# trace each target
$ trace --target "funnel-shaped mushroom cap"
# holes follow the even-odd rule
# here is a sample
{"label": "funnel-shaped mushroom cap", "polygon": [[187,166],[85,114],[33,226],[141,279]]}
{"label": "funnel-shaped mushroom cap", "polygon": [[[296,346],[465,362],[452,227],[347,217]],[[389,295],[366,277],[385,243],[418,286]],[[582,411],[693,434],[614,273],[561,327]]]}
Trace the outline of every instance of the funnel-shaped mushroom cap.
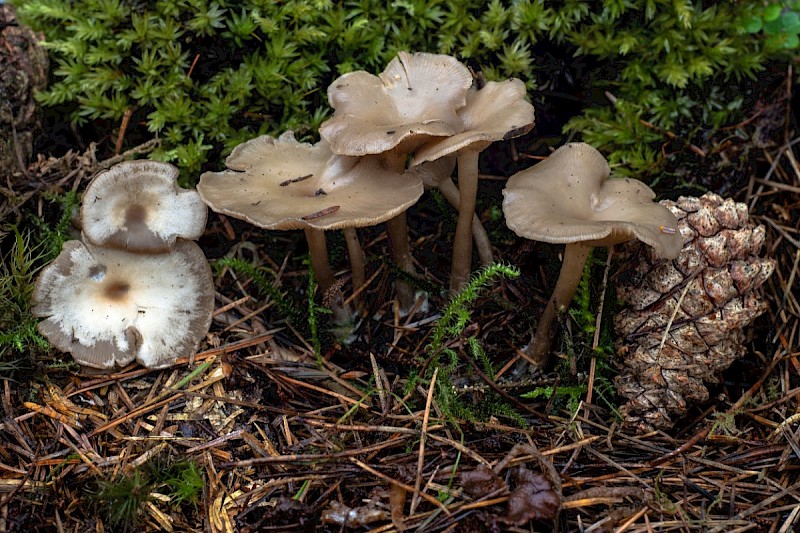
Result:
{"label": "funnel-shaped mushroom cap", "polygon": [[394,217],[415,203],[423,192],[422,178],[412,170],[401,174],[388,170],[377,156],[361,158],[335,155],[325,141],[313,145],[296,141],[292,132],[286,132],[277,139],[267,136],[258,137],[236,147],[226,161],[229,171],[203,173],[197,188],[203,200],[214,210],[249,222],[263,228],[284,230],[310,228],[325,230],[374,225]]}
{"label": "funnel-shaped mushroom cap", "polygon": [[524,83],[516,78],[500,82],[489,82],[481,89],[470,89],[466,97],[466,105],[457,112],[462,125],[458,134],[442,139],[435,139],[427,142],[414,153],[414,165],[456,153],[463,149],[482,150],[493,142],[513,138],[527,133],[534,126],[534,107],[525,100],[526,91]]}
{"label": "funnel-shaped mushroom cap", "polygon": [[71,353],[76,361],[86,366],[109,369],[128,364],[135,358],[146,367],[155,368],[171,365],[178,357],[191,355],[207,332],[210,325],[214,302],[213,280],[209,266],[200,248],[192,241],[178,240],[172,252],[159,254],[133,254],[125,251],[98,247],[75,240],[66,242],[58,258],[44,269],[37,281],[33,297],[35,316],[47,318],[38,324],[39,331],[59,350]]}
{"label": "funnel-shaped mushroom cap", "polygon": [[410,151],[421,143],[433,137],[449,136],[461,131],[456,111],[465,105],[465,96],[472,83],[472,76],[468,69],[453,57],[446,55],[400,52],[379,76],[362,71],[345,74],[334,81],[328,89],[329,101],[335,112],[333,117],[320,126],[320,135],[330,143],[334,153],[356,156],[383,153],[403,143],[405,150]]}
{"label": "funnel-shaped mushroom cap", "polygon": [[651,246],[662,256],[671,259],[677,257],[682,246],[682,237],[678,234],[676,218],[667,208],[652,201],[656,194],[643,183],[632,179],[608,179],[610,169],[602,155],[590,145],[583,143],[570,143],[554,151],[546,160],[509,178],[504,194],[503,208],[508,227],[518,235],[529,239],[553,243],[586,242],[591,245],[608,245],[626,241],[634,237]]}
{"label": "funnel-shaped mushroom cap", "polygon": [[438,188],[444,179],[450,180],[456,165],[456,157],[443,157],[438,159],[415,166],[413,170],[420,175],[426,188]]}
{"label": "funnel-shaped mushroom cap", "polygon": [[180,188],[177,184],[178,169],[167,163],[143,160],[123,162],[98,175],[89,185],[84,195],[81,214],[83,232],[88,242],[97,246],[111,247],[139,253],[160,253],[168,250],[174,245],[176,238],[197,239],[202,235],[206,225],[207,209],[195,191]]}

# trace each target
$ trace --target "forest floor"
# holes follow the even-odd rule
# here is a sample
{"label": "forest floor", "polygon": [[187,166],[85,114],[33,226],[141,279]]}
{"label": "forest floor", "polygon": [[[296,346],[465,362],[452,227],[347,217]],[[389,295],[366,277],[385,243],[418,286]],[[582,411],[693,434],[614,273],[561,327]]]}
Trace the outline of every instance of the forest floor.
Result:
{"label": "forest floor", "polygon": [[[549,294],[557,272],[557,247],[526,242],[505,230],[499,208],[504,178],[546,152],[533,136],[497,146],[485,159],[480,212],[501,261],[521,267],[521,277],[497,280],[479,293],[465,329],[444,341],[459,357],[453,367],[436,371],[426,349],[448,300],[445,288],[455,213],[429,193],[410,212],[413,250],[430,296],[430,309],[401,317],[391,297],[395,271],[386,259],[387,238],[381,226],[361,233],[368,262],[368,285],[358,296],[365,307],[352,344],[338,343],[326,330],[326,316],[315,309],[319,330],[309,320],[309,283],[302,234],[268,232],[213,213],[201,245],[212,263],[224,256],[257,265],[261,280],[231,268],[215,268],[217,307],[211,330],[199,353],[164,370],[150,370],[134,365],[109,374],[91,373],[72,364],[57,364],[60,354],[35,362],[30,373],[15,373],[2,379],[0,435],[0,531],[402,531],[756,531],[789,532],[800,528],[800,310],[797,272],[800,255],[800,176],[793,125],[789,119],[764,140],[760,134],[767,116],[792,116],[790,89],[782,97],[754,111],[736,130],[746,135],[718,143],[714,159],[747,158],[747,175],[720,192],[750,206],[752,221],[767,228],[766,255],[777,260],[776,271],[763,288],[770,309],[748,330],[747,355],[724,374],[705,405],[692,406],[672,430],[639,433],[623,424],[611,384],[617,355],[594,351],[592,335],[571,321],[555,343],[550,371],[519,381],[505,379]],[[122,158],[99,160],[95,146],[58,157],[41,156],[5,191],[5,216],[23,222],[31,213],[51,221],[61,216],[47,194],[82,190],[94,174]],[[302,318],[289,321],[260,287],[263,280],[281,291]],[[347,293],[351,294],[342,237],[330,234],[331,254]],[[439,406],[435,382],[448,379],[461,414]],[[599,302],[608,288],[600,255],[591,280],[592,293]],[[491,378],[466,346],[476,338],[496,372]],[[602,330],[610,331],[613,309],[593,307]],[[718,183],[718,176],[696,176],[688,188]],[[665,150],[689,150],[665,132]],[[694,153],[698,174],[716,168]],[[514,163],[502,171],[492,158]]]}

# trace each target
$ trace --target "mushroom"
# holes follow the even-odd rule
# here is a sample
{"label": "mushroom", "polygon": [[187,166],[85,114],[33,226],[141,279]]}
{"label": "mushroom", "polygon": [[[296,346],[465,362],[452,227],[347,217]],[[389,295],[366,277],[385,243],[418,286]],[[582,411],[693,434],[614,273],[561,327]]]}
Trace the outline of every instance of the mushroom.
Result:
{"label": "mushroom", "polygon": [[[407,156],[422,143],[431,139],[449,136],[459,132],[461,123],[456,111],[465,105],[466,94],[472,83],[472,75],[466,67],[452,56],[437,54],[400,52],[378,76],[362,71],[347,73],[336,79],[328,88],[328,98],[335,115],[320,126],[320,136],[329,142],[333,151],[338,154],[353,156],[383,154],[389,168],[398,173],[405,169]],[[416,272],[410,250],[406,214],[403,210],[387,222],[392,258],[399,268],[413,276]],[[406,283],[396,283],[402,309],[410,308],[414,302],[414,292]]]}
{"label": "mushroom", "polygon": [[33,315],[46,318],[38,324],[38,330],[59,350],[71,353],[78,363],[91,367],[105,369],[126,365],[135,359],[148,368],[159,368],[171,365],[179,357],[192,355],[208,331],[211,321],[214,303],[214,289],[211,271],[201,249],[191,241],[177,239],[172,252],[160,254],[136,254],[121,250],[99,247],[77,240],[67,241],[58,257],[42,271],[36,283],[33,295]]}
{"label": "mushroom", "polygon": [[[426,189],[437,189],[448,202],[458,211],[460,204],[460,194],[451,177],[456,164],[456,157],[444,157],[414,167],[421,175]],[[477,215],[473,215],[472,232],[475,246],[482,265],[487,266],[493,262],[492,246],[485,229]]]}
{"label": "mushroom", "polygon": [[652,247],[656,254],[668,259],[678,257],[683,241],[677,230],[677,219],[667,208],[652,201],[656,194],[642,182],[627,178],[608,179],[610,170],[607,162],[597,150],[585,143],[571,143],[557,149],[545,160],[512,176],[503,192],[504,196],[503,208],[508,227],[521,237],[552,243],[566,243],[560,274],[554,290],[528,346],[523,349],[529,360],[541,369],[546,364],[552,332],[551,327],[556,313],[565,309],[573,298],[592,247],[613,245],[636,238]]}
{"label": "mushroom", "polygon": [[[415,203],[423,192],[422,178],[415,172],[396,172],[388,168],[380,158],[335,155],[326,141],[313,145],[296,141],[292,132],[286,132],[277,139],[269,136],[258,137],[236,147],[226,161],[229,170],[221,172],[206,172],[201,177],[198,190],[203,201],[216,211],[244,220],[262,228],[284,230],[303,229],[309,246],[312,264],[322,292],[326,295],[335,285],[335,277],[329,264],[324,231],[369,226],[389,220]],[[354,279],[363,279],[363,260],[359,263],[361,249],[350,250]],[[352,320],[352,313],[334,304],[336,322],[341,324]]]}
{"label": "mushroom", "polygon": [[86,240],[96,246],[112,247],[138,253],[160,253],[171,249],[178,237],[195,240],[201,236],[206,226],[207,209],[195,191],[181,188],[177,185],[178,169],[167,163],[143,160],[123,162],[96,176],[87,188],[83,198],[81,214],[83,232]]}
{"label": "mushroom", "polygon": [[414,154],[413,165],[455,154],[458,164],[459,214],[453,246],[450,284],[451,290],[458,291],[465,285],[471,272],[472,254],[472,227],[477,195],[479,170],[478,166],[479,154],[494,141],[509,139],[527,133],[534,126],[534,107],[525,100],[526,91],[524,83],[516,78],[500,82],[489,82],[480,89],[471,89],[466,95],[466,105],[457,111],[461,126],[458,134],[442,139],[430,141],[420,147]]}
{"label": "mushroom", "polygon": [[320,135],[329,142],[334,153],[358,156],[383,153],[395,149],[402,154],[408,154],[421,143],[433,137],[445,137],[458,133],[461,122],[455,111],[465,105],[466,94],[472,83],[472,75],[466,67],[452,56],[426,53],[411,54],[401,51],[378,76],[362,71],[350,72],[339,77],[328,88],[329,103],[335,111],[333,117],[320,125]]}

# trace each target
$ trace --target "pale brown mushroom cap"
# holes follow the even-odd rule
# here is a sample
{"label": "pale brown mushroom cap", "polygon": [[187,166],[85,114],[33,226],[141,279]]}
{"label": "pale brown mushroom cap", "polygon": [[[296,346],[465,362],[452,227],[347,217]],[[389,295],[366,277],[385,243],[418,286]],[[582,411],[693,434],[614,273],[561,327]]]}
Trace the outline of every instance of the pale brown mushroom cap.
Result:
{"label": "pale brown mushroom cap", "polygon": [[328,89],[329,102],[335,111],[334,116],[320,126],[320,135],[329,142],[335,153],[355,156],[383,153],[403,143],[403,149],[409,151],[430,138],[452,135],[460,131],[456,111],[465,105],[466,94],[473,81],[471,73],[465,66],[452,56],[436,54],[400,52],[379,76],[362,71],[345,74],[334,81]]}
{"label": "pale brown mushroom cap", "polygon": [[510,79],[502,82],[487,82],[485,86],[479,90],[474,88],[469,90],[466,97],[466,105],[457,112],[462,125],[460,132],[450,137],[428,141],[417,150],[414,155],[413,165],[433,160],[456,153],[463,149],[471,149],[482,150],[495,141],[505,140],[525,134],[534,127],[534,107],[525,99],[526,91],[524,83],[518,79]]}
{"label": "pale brown mushroom cap", "polygon": [[214,303],[214,290],[211,272],[203,253],[194,242],[179,239],[171,252],[158,254],[135,254],[125,251],[98,247],[75,240],[65,243],[61,253],[52,263],[43,269],[35,285],[33,315],[46,318],[38,324],[39,331],[59,350],[71,353],[77,362],[90,367],[109,369],[127,364],[136,359],[146,367],[157,368],[170,365],[179,357],[191,355],[209,329]]}
{"label": "pale brown mushroom cap", "polygon": [[634,237],[651,246],[663,257],[671,259],[677,257],[682,246],[682,238],[677,232],[677,219],[667,208],[652,201],[656,195],[649,187],[640,181],[627,178],[609,179],[610,169],[602,155],[590,145],[583,143],[570,143],[556,150],[545,160],[509,178],[504,194],[503,208],[508,227],[518,235],[533,240],[554,243],[585,242],[590,245],[607,245],[626,241]]}
{"label": "pale brown mushroom cap", "polygon": [[450,180],[456,165],[456,157],[443,157],[436,160],[417,165],[413,168],[421,177],[426,188],[438,188],[444,179]]}
{"label": "pale brown mushroom cap", "polygon": [[93,179],[84,194],[81,211],[82,229],[88,242],[97,246],[111,247],[139,253],[158,253],[170,250],[177,238],[196,239],[202,235],[206,225],[207,209],[195,191],[181,188],[177,185],[178,169],[167,163],[141,160],[120,163],[101,173]]}
{"label": "pale brown mushroom cap", "polygon": [[227,166],[233,170],[203,173],[197,188],[203,200],[215,211],[245,220],[261,228],[285,230],[309,228],[324,230],[369,226],[383,222],[404,211],[418,200],[423,191],[422,179],[415,171],[397,173],[386,168],[378,156],[360,158],[334,154],[324,140],[314,145],[297,142],[291,132],[286,132],[277,139],[267,136],[258,137],[236,147],[226,161]]}

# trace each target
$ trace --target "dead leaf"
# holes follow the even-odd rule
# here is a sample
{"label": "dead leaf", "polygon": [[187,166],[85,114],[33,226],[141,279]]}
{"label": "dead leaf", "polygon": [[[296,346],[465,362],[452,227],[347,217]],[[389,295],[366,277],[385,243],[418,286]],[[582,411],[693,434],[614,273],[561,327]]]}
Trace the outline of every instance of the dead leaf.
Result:
{"label": "dead leaf", "polygon": [[508,514],[502,520],[506,523],[514,525],[522,525],[532,520],[552,520],[556,517],[560,507],[560,496],[546,476],[541,473],[534,473],[522,465],[512,472],[515,488],[510,494],[508,504]]}
{"label": "dead leaf", "polygon": [[500,490],[506,487],[506,483],[486,465],[482,464],[470,471],[466,471],[461,474],[461,482],[463,491],[474,498],[481,498],[489,494]]}

